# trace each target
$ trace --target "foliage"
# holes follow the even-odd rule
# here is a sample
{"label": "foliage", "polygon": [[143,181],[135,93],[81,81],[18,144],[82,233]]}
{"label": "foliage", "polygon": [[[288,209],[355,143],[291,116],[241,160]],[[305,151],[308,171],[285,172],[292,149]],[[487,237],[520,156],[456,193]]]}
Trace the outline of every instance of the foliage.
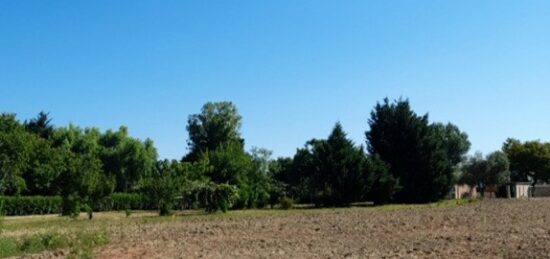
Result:
{"label": "foliage", "polygon": [[512,172],[512,180],[519,181],[528,181],[531,177],[533,184],[539,181],[550,182],[550,143],[543,143],[539,141],[527,141],[522,143],[518,140],[512,139],[508,139],[503,146],[503,151],[508,156],[510,163],[510,168]]}
{"label": "foliage", "polygon": [[129,209],[130,210],[141,210],[156,209],[155,205],[149,202],[146,196],[140,193],[114,193],[109,196],[102,199],[95,203],[93,209],[95,211],[120,211]]}
{"label": "foliage", "polygon": [[366,168],[368,172],[367,175],[367,186],[369,187],[367,193],[367,200],[373,201],[376,205],[385,204],[391,202],[395,193],[400,189],[399,182],[389,171],[388,166],[376,155],[367,158],[367,164]]}
{"label": "foliage", "polygon": [[61,233],[48,231],[48,232],[31,235],[27,235],[20,237],[6,237],[0,239],[0,258],[20,256],[25,254],[36,253],[48,250],[52,251],[64,248],[70,248],[70,258],[84,258],[91,257],[92,251],[94,247],[106,244],[109,240],[106,231],[79,232],[73,233]]}
{"label": "foliage", "polygon": [[229,102],[207,102],[202,108],[201,113],[189,115],[187,129],[189,136],[188,144],[190,152],[184,159],[184,161],[193,162],[198,160],[202,152],[213,151],[230,142],[237,145],[243,146],[244,142],[240,135],[241,117],[238,113],[237,109],[233,103]]}
{"label": "foliage", "polygon": [[145,190],[144,190],[151,202],[159,211],[160,216],[172,215],[172,210],[176,204],[176,198],[180,193],[183,185],[182,176],[178,174],[178,161],[171,161],[165,160],[158,162],[152,176],[145,185]]}
{"label": "foliage", "polygon": [[352,141],[348,139],[341,126],[338,122],[326,140],[320,140],[314,139],[307,142],[304,148],[298,150],[291,164],[283,160],[279,160],[279,171],[273,176],[288,185],[294,187],[286,190],[290,195],[297,198],[302,202],[313,202],[318,205],[331,206],[345,206],[352,202],[360,201],[364,199],[367,191],[366,162],[366,156],[361,148],[355,147]]}
{"label": "foliage", "polygon": [[348,139],[341,126],[338,122],[333,129],[327,140],[315,141],[311,150],[312,160],[315,162],[311,172],[315,195],[315,203],[319,205],[322,204],[326,206],[340,206],[347,205],[352,202],[360,201],[363,199],[366,189],[364,173],[365,155],[361,149],[354,146],[352,141]]}
{"label": "foliage", "polygon": [[287,210],[292,208],[294,204],[294,200],[291,198],[285,196],[281,197],[279,204],[280,202],[281,209]]}
{"label": "foliage", "polygon": [[[3,204],[3,208],[0,212],[1,212],[8,216],[34,215],[49,214],[56,214],[61,213],[63,202],[74,202],[76,200],[72,197],[65,201],[63,201],[62,196],[2,196],[0,199],[0,204]],[[109,196],[102,199],[98,202],[94,204],[93,211],[123,211],[127,209],[132,210],[144,210],[157,209],[156,205],[150,202],[149,198],[142,194],[136,193],[114,193]],[[74,205],[65,205],[75,209],[74,214],[84,211],[79,205],[77,210]]]}
{"label": "foliage", "polygon": [[26,130],[31,133],[35,134],[44,139],[48,139],[52,136],[54,129],[53,125],[51,123],[51,118],[49,118],[49,113],[47,113],[43,111],[41,111],[37,116],[29,121],[25,121],[24,125]]}
{"label": "foliage", "polygon": [[190,188],[186,189],[183,193],[184,198],[193,202],[196,202],[199,207],[204,209],[206,212],[211,213],[218,211],[226,212],[233,204],[238,196],[237,190],[235,186],[230,185],[226,184],[217,184],[211,182],[207,183],[198,183],[194,185]]}
{"label": "foliage", "polygon": [[56,214],[61,212],[61,197],[57,196],[4,196],[0,198],[0,203],[3,207],[0,213],[8,216],[23,215],[48,214]]}
{"label": "foliage", "polygon": [[369,121],[370,130],[366,132],[368,150],[371,155],[376,155],[389,166],[389,170],[394,178],[398,179],[402,188],[396,193],[395,200],[399,202],[412,203],[423,203],[437,200],[443,198],[451,188],[453,181],[453,173],[458,163],[470,146],[466,134],[462,133],[454,126],[450,125],[444,126],[440,124],[429,124],[428,115],[419,116],[411,109],[408,101],[400,99],[391,104],[386,98],[382,104],[378,103],[372,112]]}
{"label": "foliage", "polygon": [[115,192],[123,192],[134,191],[139,188],[139,182],[146,177],[150,176],[157,160],[157,154],[156,150],[153,146],[152,141],[148,139],[143,142],[128,136],[128,131],[126,127],[120,127],[118,131],[114,132],[110,130],[106,131],[99,139],[99,143],[102,147],[100,152],[100,156],[105,174],[115,177],[116,181]]}
{"label": "foliage", "polygon": [[506,155],[502,152],[497,151],[490,154],[485,158],[483,157],[481,153],[477,153],[466,161],[462,167],[462,174],[459,179],[459,183],[464,183],[472,185],[477,185],[483,195],[486,186],[491,185],[501,185],[510,181],[510,173],[509,168],[510,164]]}
{"label": "foliage", "polygon": [[243,194],[244,191],[240,191],[240,195],[247,198],[244,201],[245,206],[249,208],[262,208],[266,206],[270,203],[270,199],[274,192],[273,188],[276,188],[275,184],[272,180],[270,174],[270,165],[272,162],[271,156],[272,152],[266,149],[254,147],[251,151],[251,162],[249,168],[246,173],[243,186],[241,189],[246,189],[246,195]]}
{"label": "foliage", "polygon": [[23,128],[15,118],[14,114],[1,113],[0,116],[0,194],[20,194],[26,187],[23,177],[23,173],[28,167],[32,149],[32,143],[34,140],[31,134],[26,133]]}

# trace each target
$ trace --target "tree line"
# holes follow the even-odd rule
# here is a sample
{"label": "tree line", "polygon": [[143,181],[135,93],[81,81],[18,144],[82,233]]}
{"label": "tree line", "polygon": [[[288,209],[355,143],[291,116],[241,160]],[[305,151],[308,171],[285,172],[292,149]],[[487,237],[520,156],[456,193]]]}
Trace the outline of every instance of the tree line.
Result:
{"label": "tree line", "polygon": [[14,114],[4,113],[0,114],[0,195],[13,196],[25,195],[62,196],[62,214],[69,215],[85,210],[92,216],[94,206],[114,193],[135,193],[143,195],[163,214],[169,214],[174,206],[190,208],[200,207],[210,212],[232,208],[260,208],[279,203],[283,199],[320,206],[346,206],[353,202],[373,201],[377,204],[391,203],[425,203],[445,198],[455,183],[468,183],[483,186],[522,180],[547,181],[550,177],[550,144],[537,141],[522,142],[512,139],[506,141],[501,150],[484,157],[480,154],[470,157],[466,155],[470,147],[467,134],[451,123],[430,122],[427,114],[419,115],[413,111],[408,100],[399,99],[394,101],[385,99],[373,108],[365,125],[365,145],[355,145],[338,121],[325,139],[311,139],[291,157],[272,158],[271,151],[261,148],[245,149],[245,141],[240,132],[242,120],[235,105],[230,102],[210,102],[205,104],[199,113],[191,115],[187,119],[188,153],[180,160],[159,160],[156,149],[149,138],[143,141],[129,136],[127,127],[102,132],[96,128],[80,128],[74,125],[59,127],[52,125],[49,114],[42,112],[30,120],[19,122]]}

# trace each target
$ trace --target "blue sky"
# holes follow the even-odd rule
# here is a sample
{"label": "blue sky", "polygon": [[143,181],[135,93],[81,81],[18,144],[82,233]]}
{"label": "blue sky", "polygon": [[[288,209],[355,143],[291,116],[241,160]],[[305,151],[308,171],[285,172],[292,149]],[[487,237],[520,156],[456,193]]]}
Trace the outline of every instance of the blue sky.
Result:
{"label": "blue sky", "polygon": [[162,158],[179,158],[187,152],[185,127],[188,114],[199,112],[203,102],[229,100],[236,104],[243,118],[242,132],[248,147],[257,146],[273,150],[276,155],[291,155],[309,139],[327,136],[336,121],[340,121],[357,144],[364,144],[364,134],[372,107],[386,96],[391,99],[407,97],[418,114],[428,112],[432,121],[453,122],[469,134],[473,151],[489,152],[498,149],[506,138],[550,140],[550,1],[435,1],[102,1],[34,1],[4,0],[0,3],[0,112],[16,112],[21,120],[32,117],[42,110],[50,112],[56,125],[65,125],[71,122],[83,126],[96,126],[103,130],[126,124],[133,136],[153,139]]}

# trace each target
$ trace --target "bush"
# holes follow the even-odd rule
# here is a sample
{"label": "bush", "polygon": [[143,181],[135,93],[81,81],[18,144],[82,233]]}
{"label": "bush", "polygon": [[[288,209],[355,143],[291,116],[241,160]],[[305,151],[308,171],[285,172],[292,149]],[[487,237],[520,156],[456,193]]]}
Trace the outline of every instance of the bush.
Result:
{"label": "bush", "polygon": [[61,212],[62,216],[69,216],[74,218],[78,217],[81,211],[81,202],[79,197],[75,195],[70,195],[62,197]]}
{"label": "bush", "polygon": [[113,193],[113,194],[98,201],[93,207],[94,211],[124,211],[128,209],[133,210],[141,210],[156,209],[155,205],[147,199],[144,195],[135,193]]}
{"label": "bush", "polygon": [[[69,215],[77,215],[82,211],[89,212],[87,207],[76,198],[71,196],[64,199],[58,196],[1,196],[0,203],[0,214],[8,216],[38,215],[49,214],[61,214],[64,207],[67,212],[62,214]],[[138,210],[152,210],[157,208],[150,200],[142,194],[128,193],[115,193],[98,201],[92,207],[93,211],[113,211]]]}
{"label": "bush", "polygon": [[10,216],[28,215],[39,214],[57,214],[61,212],[61,197],[57,196],[4,196],[0,198],[0,203],[3,203],[3,208],[1,212],[3,215]]}
{"label": "bush", "polygon": [[236,186],[226,184],[204,183],[200,183],[188,188],[183,194],[183,203],[187,206],[197,206],[205,209],[206,212],[211,213],[215,212],[219,210],[226,212],[233,204],[238,197]]}
{"label": "bush", "polygon": [[130,209],[126,209],[125,212],[126,217],[130,217],[132,213],[132,210]]}
{"label": "bush", "polygon": [[285,196],[280,199],[280,205],[282,209],[287,210],[292,208],[294,204],[294,200],[291,198]]}

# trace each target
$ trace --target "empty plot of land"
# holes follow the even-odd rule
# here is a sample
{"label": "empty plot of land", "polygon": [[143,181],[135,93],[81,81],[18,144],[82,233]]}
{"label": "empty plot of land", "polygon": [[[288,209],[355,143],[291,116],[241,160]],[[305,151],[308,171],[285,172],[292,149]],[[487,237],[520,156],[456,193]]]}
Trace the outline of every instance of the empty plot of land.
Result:
{"label": "empty plot of land", "polygon": [[[110,243],[95,250],[94,255],[99,258],[445,258],[550,258],[550,199],[532,199],[528,200],[487,200],[459,206],[389,206],[369,208],[275,211],[238,211],[210,216],[191,216],[187,215],[161,219],[150,217],[119,219],[98,216],[95,224],[107,228],[110,235]],[[64,257],[63,253],[49,252],[36,257]]]}

